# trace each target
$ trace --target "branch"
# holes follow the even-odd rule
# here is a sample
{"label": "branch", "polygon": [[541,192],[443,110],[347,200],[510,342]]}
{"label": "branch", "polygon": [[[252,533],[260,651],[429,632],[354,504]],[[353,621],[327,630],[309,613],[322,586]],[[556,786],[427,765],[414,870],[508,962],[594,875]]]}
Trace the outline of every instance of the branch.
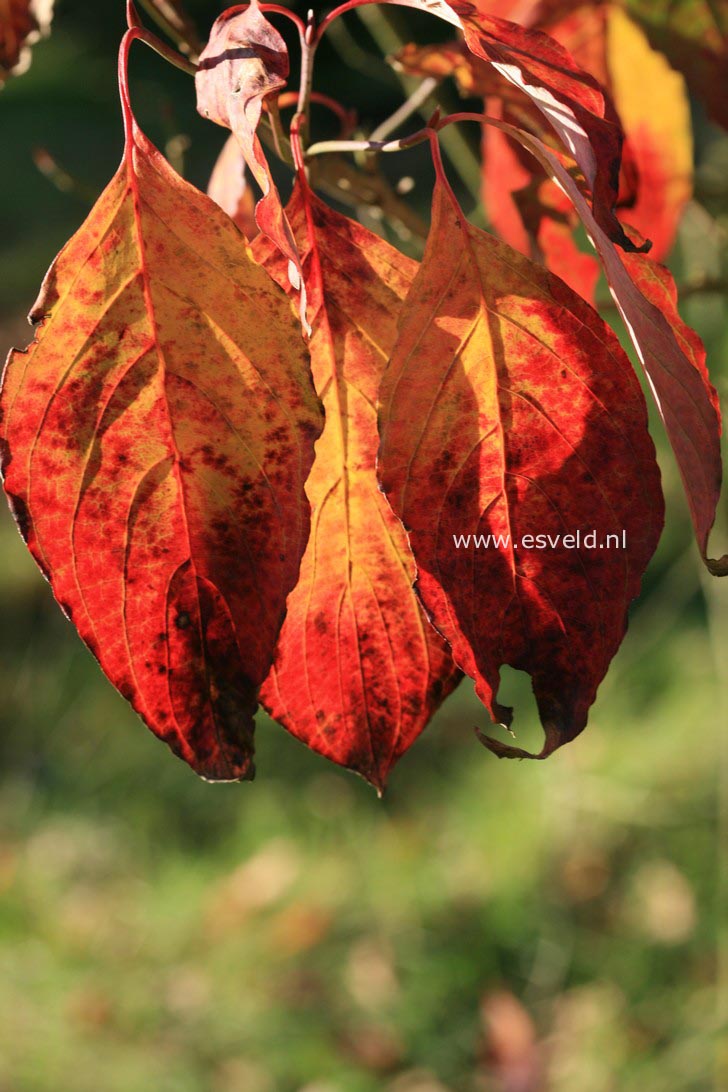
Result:
{"label": "branch", "polygon": [[[402,200],[384,177],[362,170],[335,153],[326,157],[318,158],[311,165],[311,184],[348,207],[355,208],[362,206],[379,210],[392,224],[402,239],[412,238],[425,239],[428,231],[427,225],[408,203]],[[276,150],[269,117],[263,114],[259,130],[261,138],[268,147]],[[279,143],[283,161],[293,167],[293,157],[289,140],[281,136]]]}
{"label": "branch", "polygon": [[315,30],[315,18],[313,10],[308,10],[305,31],[300,35],[301,53],[301,68],[299,94],[296,114],[301,117],[300,131],[302,146],[307,142],[309,131],[309,110],[313,79],[313,66],[317,45],[317,40]]}
{"label": "branch", "polygon": [[363,152],[385,153],[402,151],[424,142],[429,139],[432,130],[426,128],[417,131],[409,136],[387,141],[363,140],[328,140],[315,143],[306,151],[306,158],[332,153]]}
{"label": "branch", "polygon": [[[450,161],[476,204],[481,203],[481,166],[480,157],[464,134],[455,126],[441,134],[442,145]],[[356,7],[356,14],[385,55],[391,55],[408,42],[409,36],[400,30],[396,13],[374,7]],[[441,84],[432,94],[436,104],[441,107],[443,114],[450,113],[456,104]],[[407,96],[413,94],[419,86],[419,80],[393,70]],[[428,113],[419,108],[424,121],[428,121]]]}

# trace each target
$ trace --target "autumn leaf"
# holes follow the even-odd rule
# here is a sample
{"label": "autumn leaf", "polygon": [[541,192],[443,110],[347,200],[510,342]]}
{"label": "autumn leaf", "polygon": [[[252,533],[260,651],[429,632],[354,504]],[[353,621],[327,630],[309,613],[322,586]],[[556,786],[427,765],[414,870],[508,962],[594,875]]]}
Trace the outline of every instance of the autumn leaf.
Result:
{"label": "autumn leaf", "polygon": [[41,37],[49,32],[53,14],[54,0],[0,0],[0,87],[4,84],[11,75],[19,75],[27,69],[30,63],[31,55],[30,47]]}
{"label": "autumn leaf", "polygon": [[[576,6],[567,16],[554,23],[545,20],[542,27],[568,48],[579,64],[598,78],[612,97],[626,136],[618,208],[620,219],[653,243],[649,255],[657,261],[664,259],[672,248],[681,216],[692,191],[692,145],[690,108],[683,80],[649,44],[641,29],[615,4]],[[582,255],[569,235],[569,216],[561,195],[535,168],[541,181],[514,200],[522,207],[532,236],[547,267],[575,287],[584,286],[584,294],[591,302],[599,268],[593,258]],[[501,187],[508,184],[494,156],[484,170],[498,176]],[[579,221],[572,212],[571,229]],[[538,191],[539,201],[532,200]]]}
{"label": "autumn leaf", "polygon": [[1,396],[4,485],[22,533],[58,600],[112,681],[157,735],[204,777],[214,780],[252,777],[252,734],[257,690],[267,673],[309,532],[309,508],[303,491],[322,421],[299,331],[285,295],[252,260],[239,232],[211,200],[180,179],[135,124],[128,98],[126,65],[132,30],[122,44],[120,73],[126,140],[123,164],[85,223],[52,265],[31,318],[41,325],[29,351],[10,353]]}
{"label": "autumn leaf", "polygon": [[[407,528],[418,571],[417,589],[438,630],[450,641],[456,663],[476,680],[476,690],[496,722],[509,725],[513,712],[497,702],[501,664],[530,673],[546,738],[539,756],[483,736],[486,746],[502,757],[544,757],[582,731],[598,686],[626,630],[627,609],[660,536],[663,508],[659,477],[641,389],[614,334],[582,298],[542,268],[465,221],[440,172],[433,197],[433,222],[423,262],[403,308],[399,337],[382,384],[380,478],[392,506]],[[562,535],[594,529],[602,545],[612,533],[625,549],[565,548]],[[499,547],[465,546],[457,536],[503,535]],[[524,535],[552,535],[554,548],[527,549]]]}
{"label": "autumn leaf", "polygon": [[246,177],[246,163],[236,137],[232,134],[227,140],[214,166],[207,188],[208,195],[224,210],[250,242],[259,233],[255,218],[255,201]]}
{"label": "autumn leaf", "polygon": [[285,85],[289,70],[289,58],[284,40],[262,14],[257,0],[252,1],[243,11],[239,6],[227,10],[214,23],[208,43],[199,58],[196,80],[198,110],[205,117],[231,130],[237,139],[245,160],[263,195],[256,207],[255,218],[258,226],[288,260],[290,282],[295,289],[301,289],[301,314],[305,321],[305,294],[302,289],[300,256],[257,132],[264,102],[277,94]]}
{"label": "autumn leaf", "polygon": [[663,56],[651,48],[644,34],[617,4],[607,4],[600,10],[601,20],[595,25],[591,6],[580,7],[568,20],[544,27],[572,52],[577,62],[601,80],[612,97],[626,137],[625,164],[636,174],[636,186],[622,174],[620,192],[620,218],[652,242],[649,256],[658,261],[664,259],[672,248],[680,219],[692,191],[692,129],[688,96],[683,79],[671,69]]}
{"label": "autumn leaf", "polygon": [[599,226],[579,186],[556,155],[534,136],[508,124],[489,119],[487,123],[499,128],[531,152],[571,201],[597,251],[614,299],[648,380],[680,470],[701,555],[707,567],[715,575],[728,575],[728,554],[716,559],[707,558],[708,540],[713,525],[722,482],[722,466],[720,449],[721,419],[718,396],[710,381],[705,362],[705,352],[699,337],[680,320],[676,305],[676,291],[669,272],[642,254],[633,263],[620,255],[606,234]]}
{"label": "autumn leaf", "polygon": [[551,125],[582,172],[592,196],[592,206],[596,220],[611,239],[630,252],[635,246],[625,234],[614,212],[618,194],[622,141],[622,133],[611,103],[596,80],[577,65],[568,52],[555,40],[537,29],[529,28],[488,13],[482,3],[474,4],[466,0],[387,0],[394,3],[435,14],[462,30],[466,47],[474,57],[487,62],[503,77],[524,93]]}
{"label": "autumn leaf", "polygon": [[[425,727],[438,705],[459,679],[445,644],[429,623],[412,589],[415,571],[405,532],[379,489],[376,474],[378,439],[376,405],[380,381],[396,337],[397,317],[417,265],[362,226],[326,207],[300,181],[287,209],[299,243],[310,297],[313,332],[310,345],[314,381],[325,408],[326,424],[306,490],[312,505],[312,529],[298,584],[291,594],[272,672],[261,692],[261,701],[272,716],[315,751],[361,774],[381,791],[392,766]],[[272,269],[271,248],[263,239],[255,252]]]}
{"label": "autumn leaf", "polygon": [[673,66],[684,75],[691,91],[703,100],[712,119],[728,129],[728,0],[627,0],[627,11],[642,26],[654,48],[665,54]]}
{"label": "autumn leaf", "polygon": [[[682,213],[691,194],[692,146],[690,111],[684,83],[617,4],[534,3],[512,5],[530,26],[536,25],[559,41],[583,69],[598,79],[613,100],[626,136],[618,200],[619,217],[652,242],[651,257],[661,261],[671,250]],[[579,219],[532,159],[502,133],[492,128],[483,133],[483,198],[489,221],[503,239],[523,253],[538,259],[592,302],[600,269],[593,256],[581,253],[572,236]],[[453,76],[463,97],[483,96],[487,114],[526,128],[551,145],[551,138],[529,107],[528,99],[494,80],[491,66],[471,55],[463,42],[444,46],[406,47],[396,60],[409,74]]]}

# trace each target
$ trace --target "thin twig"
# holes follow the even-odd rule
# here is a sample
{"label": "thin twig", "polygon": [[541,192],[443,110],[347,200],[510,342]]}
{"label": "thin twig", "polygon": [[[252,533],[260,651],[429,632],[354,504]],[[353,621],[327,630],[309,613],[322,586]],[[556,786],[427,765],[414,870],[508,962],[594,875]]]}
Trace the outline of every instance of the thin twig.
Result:
{"label": "thin twig", "polygon": [[[449,160],[476,204],[481,204],[481,163],[479,153],[474,149],[466,135],[455,126],[442,134],[442,146]],[[385,55],[393,55],[409,40],[409,36],[400,29],[398,14],[380,7],[356,7],[356,15]],[[456,105],[447,90],[440,84],[432,93],[432,97],[444,114],[450,113]],[[396,76],[406,95],[411,95],[420,84],[417,79],[395,71]],[[426,122],[428,116],[420,106],[421,115]]]}
{"label": "thin twig", "polygon": [[439,81],[432,76],[423,80],[406,101],[387,119],[374,129],[369,138],[373,142],[379,142],[394,131],[423,106],[437,88]]}
{"label": "thin twig", "polygon": [[[427,225],[408,203],[401,199],[383,176],[364,171],[339,155],[333,154],[326,157],[317,158],[311,165],[312,176],[311,184],[348,207],[366,206],[378,209],[393,225],[403,239],[413,236],[420,240],[427,237]],[[260,136],[264,143],[275,151],[275,144],[268,115],[263,115],[259,129]],[[285,136],[280,141],[281,158],[289,166],[293,167],[293,157],[290,142]]]}
{"label": "thin twig", "polygon": [[432,129],[424,128],[404,137],[388,141],[364,140],[330,140],[317,142],[306,150],[306,158],[332,153],[365,152],[385,153],[402,151],[429,140]]}

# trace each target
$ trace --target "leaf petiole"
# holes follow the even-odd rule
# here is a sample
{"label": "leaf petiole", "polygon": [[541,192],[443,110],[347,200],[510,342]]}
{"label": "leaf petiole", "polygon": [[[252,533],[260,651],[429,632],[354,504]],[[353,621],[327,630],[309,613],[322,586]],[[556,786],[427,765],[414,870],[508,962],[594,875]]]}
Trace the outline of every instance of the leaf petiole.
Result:
{"label": "leaf petiole", "polygon": [[151,32],[138,28],[138,32],[134,37],[143,42],[169,63],[187,74],[195,77],[197,70],[197,65],[166,45]]}
{"label": "leaf petiole", "polygon": [[143,42],[171,64],[188,74],[194,76],[197,72],[197,65],[169,46],[143,26],[135,6],[133,0],[127,0],[126,11],[128,28],[127,33],[129,43],[133,40],[138,40]]}
{"label": "leaf petiole", "polygon": [[353,152],[359,151],[381,153],[398,152],[417,145],[428,140],[433,130],[428,126],[405,137],[387,141],[361,140],[330,140],[317,142],[309,147],[306,151],[306,158],[330,153]]}

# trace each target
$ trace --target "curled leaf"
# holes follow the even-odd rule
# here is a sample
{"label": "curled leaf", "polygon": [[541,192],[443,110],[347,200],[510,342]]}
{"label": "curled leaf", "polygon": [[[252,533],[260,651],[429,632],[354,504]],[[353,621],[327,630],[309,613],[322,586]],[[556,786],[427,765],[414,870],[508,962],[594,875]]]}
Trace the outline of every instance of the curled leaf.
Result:
{"label": "curled leaf", "polygon": [[257,131],[265,101],[274,96],[285,86],[289,70],[288,52],[284,40],[261,12],[258,0],[253,0],[243,11],[238,7],[230,8],[215,21],[208,42],[199,59],[196,81],[198,110],[205,117],[231,130],[238,141],[245,160],[263,195],[256,207],[255,217],[258,227],[275,245],[289,262],[289,278],[293,287],[301,290],[301,313],[305,320],[305,299],[301,276],[301,264],[295,241]]}
{"label": "curled leaf", "polygon": [[[651,256],[662,260],[672,247],[683,210],[691,194],[692,146],[689,104],[683,80],[649,44],[641,29],[615,3],[546,3],[530,0],[512,4],[511,16],[547,32],[569,51],[576,63],[598,80],[612,99],[626,136],[617,207],[619,218],[652,242]],[[483,136],[483,197],[488,219],[503,239],[523,253],[536,258],[591,301],[600,270],[593,256],[581,253],[572,236],[579,219],[535,161],[498,130],[485,129]],[[495,73],[494,69],[469,51],[465,43],[454,42],[443,46],[407,47],[398,54],[397,63],[411,74],[453,76],[463,97],[483,96],[487,114],[527,129],[551,147],[553,138],[527,98]]]}
{"label": "curled leaf", "polygon": [[611,103],[596,80],[577,65],[567,50],[552,38],[538,30],[522,26],[484,11],[482,5],[463,0],[388,0],[395,3],[435,14],[461,29],[468,49],[473,56],[489,63],[502,77],[524,93],[551,125],[578,165],[590,190],[594,216],[607,235],[630,252],[635,246],[625,234],[614,212],[618,194],[622,144],[621,128]]}
{"label": "curled leaf", "polygon": [[214,203],[179,177],[137,127],[129,104],[125,78],[130,31],[122,46],[120,73],[127,142],[122,164],[88,218],[51,267],[31,317],[40,329],[28,352],[12,352],[5,371],[1,399],[4,484],[21,531],[58,600],[109,677],[154,732],[199,773],[212,780],[252,777],[253,723],[257,690],[269,671],[289,592],[295,583],[309,528],[309,509],[303,489],[322,422],[304,350],[286,296],[253,261],[240,234]]}

